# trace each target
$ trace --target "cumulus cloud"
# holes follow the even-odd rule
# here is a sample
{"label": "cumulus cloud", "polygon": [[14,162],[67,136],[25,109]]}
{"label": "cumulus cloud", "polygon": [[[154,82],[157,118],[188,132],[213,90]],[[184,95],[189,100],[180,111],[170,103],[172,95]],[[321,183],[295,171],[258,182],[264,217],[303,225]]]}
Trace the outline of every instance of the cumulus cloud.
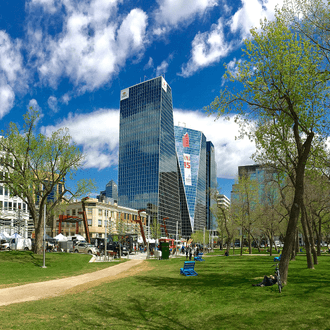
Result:
{"label": "cumulus cloud", "polygon": [[[242,6],[231,16],[227,18],[220,18],[217,23],[213,25],[209,31],[203,33],[199,32],[195,37],[192,43],[191,55],[189,61],[182,66],[180,75],[184,77],[188,77],[192,75],[198,70],[218,62],[241,44],[244,38],[249,37],[251,28],[260,26],[260,20],[266,18],[271,21],[274,17],[276,5],[280,7],[283,5],[283,0],[242,0]],[[229,15],[230,9],[226,4],[222,4],[225,13]],[[230,37],[224,34],[224,27],[228,27],[231,33]]]}
{"label": "cumulus cloud", "polygon": [[148,63],[145,65],[143,69],[146,70],[147,70],[154,67],[154,63],[152,57],[149,57]]}
{"label": "cumulus cloud", "polygon": [[[81,146],[86,158],[84,168],[96,168],[100,170],[109,167],[118,165],[119,127],[119,110],[102,109],[92,113],[86,114],[69,114],[69,116],[54,126],[45,126],[40,129],[43,134],[50,135],[53,131],[63,127],[67,127],[74,142]],[[179,122],[186,123],[186,127],[198,130],[203,132],[208,140],[214,144],[218,171],[217,172],[218,178],[227,178],[231,179],[236,177],[238,166],[252,163],[250,157],[255,151],[255,145],[247,139],[237,140],[234,137],[239,135],[239,130],[238,125],[233,122],[220,119],[216,121],[214,116],[208,117],[205,113],[178,109],[174,109],[174,124],[178,125]]]}
{"label": "cumulus cloud", "polygon": [[277,4],[280,8],[283,4],[283,0],[242,0],[242,7],[234,14],[230,20],[229,24],[232,32],[240,32],[241,38],[245,38],[249,36],[251,28],[259,26],[261,18],[262,19],[266,18],[271,21],[274,17],[275,11]]}
{"label": "cumulus cloud", "polygon": [[117,1],[99,0],[83,0],[78,2],[73,0],[58,0],[55,7],[54,1],[35,0],[30,3],[30,15],[36,14],[41,5],[45,10],[50,8],[55,9],[63,7],[65,10],[59,10],[55,13],[62,23],[62,31],[54,36],[47,33],[46,27],[29,24],[29,30],[31,53],[38,58],[38,69],[41,80],[55,89],[61,78],[66,77],[73,83],[79,92],[92,91],[109,82],[130,57],[138,56],[144,48],[146,40],[147,14],[140,9],[133,9],[126,15],[117,15]]}
{"label": "cumulus cloud", "polygon": [[217,5],[218,1],[216,0],[189,0],[189,5],[186,0],[158,0],[159,8],[155,12],[154,16],[155,16],[156,25],[154,29],[154,34],[158,35],[162,34],[166,32],[171,28],[176,27],[180,24],[186,23],[193,19],[197,15],[201,15],[207,10]]}
{"label": "cumulus cloud", "polygon": [[96,168],[100,170],[118,164],[119,126],[119,110],[100,109],[100,110],[87,114],[71,114],[56,125],[54,126],[45,126],[41,128],[41,132],[46,135],[50,135],[54,131],[63,127],[67,127],[74,142],[81,146],[86,158],[85,161],[84,168]]}
{"label": "cumulus cloud", "polygon": [[156,76],[158,76],[167,72],[167,67],[168,69],[169,64],[168,62],[164,60],[158,67],[157,65],[156,72]]}
{"label": "cumulus cloud", "polygon": [[187,64],[182,66],[182,72],[178,75],[182,75],[184,77],[189,77],[201,68],[206,67],[216,62],[219,62],[221,58],[227,55],[231,50],[231,46],[226,42],[223,29],[223,24],[221,19],[219,19],[217,24],[214,24],[209,32],[202,33],[198,33],[195,37],[192,43],[191,57]]}
{"label": "cumulus cloud", "polygon": [[0,119],[8,113],[12,108],[14,104],[16,90],[20,91],[26,88],[26,73],[23,67],[23,61],[21,53],[21,42],[18,40],[12,40],[8,34],[4,31],[0,31]]}
{"label": "cumulus cloud", "polygon": [[235,139],[236,136],[239,136],[239,126],[233,121],[228,121],[223,119],[215,120],[215,116],[208,117],[205,113],[193,111],[189,111],[178,109],[174,109],[174,124],[185,123],[187,128],[198,130],[204,133],[207,140],[212,142],[215,148],[215,154],[217,165],[217,174],[218,178],[232,179],[236,178],[237,174],[238,166],[252,164],[251,156],[255,151],[255,144],[251,142],[246,138],[242,139]]}
{"label": "cumulus cloud", "polygon": [[58,102],[56,97],[52,96],[51,95],[48,99],[48,105],[51,110],[56,113],[58,110]]}

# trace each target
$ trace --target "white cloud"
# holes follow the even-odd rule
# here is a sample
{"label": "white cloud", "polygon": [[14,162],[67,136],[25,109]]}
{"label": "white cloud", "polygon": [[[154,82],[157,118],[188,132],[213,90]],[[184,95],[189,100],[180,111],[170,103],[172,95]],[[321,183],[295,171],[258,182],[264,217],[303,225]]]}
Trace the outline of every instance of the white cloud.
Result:
{"label": "white cloud", "polygon": [[192,43],[191,57],[187,64],[182,66],[182,72],[178,75],[182,75],[184,77],[189,77],[201,68],[206,67],[216,62],[219,62],[221,58],[227,55],[231,49],[231,46],[226,42],[223,29],[223,25],[221,19],[219,19],[217,24],[214,24],[209,32],[202,33],[198,33],[195,37]]}
{"label": "white cloud", "polygon": [[[117,1],[101,0],[85,0],[77,2],[73,0],[58,0],[57,5],[61,4],[65,10],[58,11],[56,15],[61,15],[63,21],[62,32],[54,36],[48,35],[44,27],[29,25],[29,35],[31,39],[31,54],[38,57],[38,68],[41,80],[56,89],[61,78],[68,77],[78,91],[82,92],[94,90],[109,82],[130,57],[138,56],[143,51],[146,40],[145,34],[147,25],[147,14],[139,9],[133,9],[125,16],[117,16]],[[40,5],[47,9],[53,2],[37,0],[31,3],[30,10],[32,16]]]}
{"label": "white cloud", "polygon": [[200,112],[175,109],[174,112],[174,123],[176,126],[180,122],[184,122],[187,128],[198,130],[204,133],[207,140],[212,142],[215,148],[215,154],[217,165],[217,174],[218,178],[234,179],[237,175],[238,166],[252,164],[253,162],[250,157],[255,151],[255,144],[251,142],[246,138],[242,139],[235,139],[236,136],[239,136],[239,126],[232,121],[221,119],[215,121],[215,116],[208,116],[204,113]]}
{"label": "white cloud", "polygon": [[[118,164],[119,126],[119,110],[102,109],[92,113],[84,114],[70,115],[55,126],[48,126],[40,128],[43,134],[50,135],[53,131],[63,127],[67,127],[74,142],[81,146],[86,157],[84,168],[96,168],[100,170],[109,167],[114,166]],[[178,122],[185,122],[188,128],[195,129],[203,132],[208,140],[214,144],[218,171],[217,174],[219,178],[236,178],[238,166],[253,163],[250,158],[255,151],[255,145],[247,139],[239,140],[235,140],[235,136],[239,136],[238,125],[233,122],[220,119],[216,121],[214,116],[207,117],[206,113],[176,109],[174,111],[174,124],[178,126]]]}
{"label": "white cloud", "polygon": [[149,57],[148,63],[144,66],[143,70],[146,70],[154,67],[154,63],[152,57]]}
{"label": "white cloud", "polygon": [[283,0],[242,0],[242,6],[232,17],[229,23],[232,32],[240,32],[243,39],[249,36],[251,28],[259,26],[261,18],[262,19],[266,18],[271,21],[274,17],[276,5],[281,6],[283,5]]}
{"label": "white cloud", "polygon": [[6,32],[0,30],[0,119],[8,113],[12,108],[14,104],[16,90],[22,90],[26,88],[26,73],[23,67],[23,61],[21,53],[21,42],[18,40],[12,40]]}
{"label": "white cloud", "polygon": [[4,117],[12,108],[13,107],[15,98],[15,94],[11,87],[6,83],[0,83],[0,119]]}
{"label": "white cloud", "polygon": [[[237,76],[238,72],[238,64],[242,62],[242,60],[240,59],[238,60],[237,61],[235,57],[234,59],[230,61],[227,65],[227,70],[235,77]],[[222,77],[222,81],[221,85],[223,86],[227,80]]]}
{"label": "white cloud", "polygon": [[119,126],[119,110],[114,110],[102,109],[92,113],[86,114],[78,114],[74,115],[70,114],[67,118],[63,120],[55,126],[50,126],[42,127],[40,131],[44,134],[49,135],[54,131],[62,127],[67,127],[74,142],[81,146],[86,157],[85,161],[84,168],[93,168],[102,169],[118,164]]}
{"label": "white cloud", "polygon": [[188,21],[193,19],[197,15],[201,15],[207,10],[217,5],[218,1],[216,0],[158,0],[159,8],[155,12],[155,18],[157,25],[154,29],[154,34],[159,35],[164,33],[172,27],[176,27],[180,24]]}
{"label": "white cloud", "polygon": [[48,99],[48,105],[51,110],[56,113],[58,110],[58,102],[56,97],[52,96],[51,95]]}
{"label": "white cloud", "polygon": [[160,76],[161,74],[165,74],[167,71],[167,67],[168,69],[169,64],[168,62],[164,60],[158,67],[157,65],[156,72],[156,76]]}

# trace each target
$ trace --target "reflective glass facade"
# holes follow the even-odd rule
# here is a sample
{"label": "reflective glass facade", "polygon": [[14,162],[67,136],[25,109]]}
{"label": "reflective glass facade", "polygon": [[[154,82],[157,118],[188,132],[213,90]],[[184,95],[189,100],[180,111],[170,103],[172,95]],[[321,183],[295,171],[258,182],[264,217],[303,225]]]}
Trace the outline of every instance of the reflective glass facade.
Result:
{"label": "reflective glass facade", "polygon": [[[206,185],[213,193],[217,188],[217,167],[215,159],[215,155],[214,146],[211,141],[206,141],[206,159],[207,177],[207,181]],[[215,231],[218,227],[216,219],[211,210],[213,208],[217,205],[217,201],[211,198],[212,194],[207,194],[207,210],[206,208],[207,216],[206,214],[207,220],[207,229]]]}
{"label": "reflective glass facade", "polygon": [[206,139],[204,134],[199,131],[194,130],[183,127],[176,126],[174,127],[178,165],[178,171],[180,175],[179,179],[180,183],[180,201],[182,221],[182,235],[185,237],[189,237],[191,233],[205,228],[207,219],[207,202],[206,198],[207,192],[207,175],[206,152]]}
{"label": "reflective glass facade", "polygon": [[135,209],[151,209],[160,223],[165,216],[168,231],[171,236],[176,234],[176,221],[181,228],[179,191],[177,167],[175,147],[173,117],[172,94],[171,89],[162,76],[153,79],[125,89],[121,91],[120,114],[119,156],[118,179],[118,189],[119,205]]}

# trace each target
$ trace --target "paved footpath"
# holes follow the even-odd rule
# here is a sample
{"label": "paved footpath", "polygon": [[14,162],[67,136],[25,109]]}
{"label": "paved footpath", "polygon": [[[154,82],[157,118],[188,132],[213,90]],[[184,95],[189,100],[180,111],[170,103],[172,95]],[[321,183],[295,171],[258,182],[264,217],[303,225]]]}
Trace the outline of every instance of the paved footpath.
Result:
{"label": "paved footpath", "polygon": [[63,293],[67,290],[79,285],[95,281],[100,279],[117,275],[128,270],[134,266],[141,264],[144,260],[131,260],[124,263],[119,264],[105,269],[90,273],[66,278],[22,285],[20,286],[0,289],[0,306],[9,305],[15,303],[37,300],[56,296]]}

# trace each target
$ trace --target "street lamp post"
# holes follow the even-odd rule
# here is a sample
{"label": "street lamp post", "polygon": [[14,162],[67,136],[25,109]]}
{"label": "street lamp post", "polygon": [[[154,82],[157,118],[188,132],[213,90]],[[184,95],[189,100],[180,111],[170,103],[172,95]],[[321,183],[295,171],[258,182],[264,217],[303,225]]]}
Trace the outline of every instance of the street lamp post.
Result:
{"label": "street lamp post", "polygon": [[42,268],[47,268],[45,264],[45,246],[46,230],[46,204],[44,204],[44,228],[43,243],[43,264]]}

